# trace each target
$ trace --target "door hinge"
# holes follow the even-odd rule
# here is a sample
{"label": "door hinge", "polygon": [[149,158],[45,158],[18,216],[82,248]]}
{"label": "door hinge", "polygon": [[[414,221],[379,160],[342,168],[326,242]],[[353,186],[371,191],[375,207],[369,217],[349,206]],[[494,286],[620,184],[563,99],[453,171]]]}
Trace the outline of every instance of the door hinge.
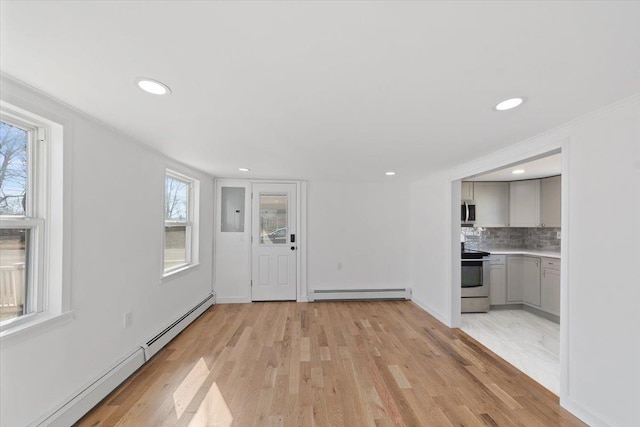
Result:
{"label": "door hinge", "polygon": [[252,279],[250,282],[250,286],[252,287]]}
{"label": "door hinge", "polygon": [[253,234],[251,237],[251,243],[253,243]]}

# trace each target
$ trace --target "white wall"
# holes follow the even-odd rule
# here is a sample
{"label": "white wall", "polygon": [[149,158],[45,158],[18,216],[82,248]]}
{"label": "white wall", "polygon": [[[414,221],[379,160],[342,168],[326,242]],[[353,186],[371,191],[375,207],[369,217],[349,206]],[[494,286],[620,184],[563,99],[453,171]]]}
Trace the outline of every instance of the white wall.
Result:
{"label": "white wall", "polygon": [[[310,181],[308,190],[308,289],[372,289],[409,287],[410,277],[410,239],[408,218],[409,206],[409,188],[406,183],[393,182],[394,178],[387,183],[334,182]],[[342,263],[342,269],[338,271],[338,263]]]}
{"label": "white wall", "polygon": [[410,189],[411,199],[410,217],[411,239],[411,285],[413,289],[413,301],[443,322],[449,324],[451,317],[451,289],[449,285],[452,281],[450,269],[444,263],[451,251],[451,231],[450,210],[446,208],[451,198],[451,189],[449,176],[446,172],[432,175],[428,180],[412,184]]}
{"label": "white wall", "polygon": [[[300,230],[301,245],[307,244],[307,277],[309,289],[361,289],[402,288],[409,287],[410,278],[409,265],[409,184],[399,182],[385,183],[328,182],[312,181],[307,186],[307,239],[304,243],[304,232]],[[247,193],[247,211],[245,233],[220,233],[220,219],[216,218],[216,276],[215,286],[218,302],[250,302],[250,228],[249,219],[251,182],[244,180],[217,180],[217,197],[220,198],[220,185],[245,186]],[[299,299],[306,300],[305,278],[303,273]],[[338,271],[337,264],[342,262],[342,269]]]}
{"label": "white wall", "polygon": [[[100,375],[111,365],[132,351],[209,294],[212,286],[213,179],[170,160],[133,140],[16,83],[3,77],[1,84],[3,100],[64,125],[66,158],[65,179],[70,179],[72,195],[64,213],[71,221],[71,230],[65,230],[65,237],[71,238],[71,252],[70,285],[71,309],[75,311],[75,320],[27,335],[2,341],[0,357],[0,424],[4,426],[26,425],[63,403],[82,387]],[[168,167],[199,179],[201,186],[200,209],[200,266],[161,284],[164,170]],[[133,326],[123,329],[123,314],[133,310]]]}
{"label": "white wall", "polygon": [[[568,196],[563,202],[563,261],[562,326],[563,344],[561,351],[562,369],[561,404],[592,425],[637,426],[640,397],[640,332],[640,289],[637,271],[637,247],[640,236],[633,218],[640,208],[640,97],[635,97],[489,156],[433,176],[422,182],[412,184],[412,283],[415,296],[423,302],[423,306],[450,324],[454,324],[455,313],[451,310],[451,296],[455,295],[451,271],[453,256],[446,243],[451,247],[451,220],[457,218],[457,208],[451,209],[451,181],[562,147],[563,151],[563,190]],[[430,221],[423,223],[419,220],[426,217]],[[437,245],[445,245],[444,252]]]}

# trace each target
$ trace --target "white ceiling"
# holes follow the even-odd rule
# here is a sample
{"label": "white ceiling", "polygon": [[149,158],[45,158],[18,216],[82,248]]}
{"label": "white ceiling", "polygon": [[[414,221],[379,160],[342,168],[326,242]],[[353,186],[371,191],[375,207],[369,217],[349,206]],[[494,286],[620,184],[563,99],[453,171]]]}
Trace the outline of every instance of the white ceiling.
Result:
{"label": "white ceiling", "polygon": [[[515,165],[464,180],[469,181],[511,181],[549,177],[561,174],[561,154],[556,154],[549,156],[530,161],[519,163]],[[512,170],[525,170],[525,172],[520,174],[513,174]]]}
{"label": "white ceiling", "polygon": [[[21,2],[1,1],[0,70],[90,114],[173,157],[217,176],[268,177],[346,180],[383,180],[416,179],[433,171],[484,155],[640,91],[640,2],[180,2],[176,1],[104,2]],[[162,98],[147,95],[133,86],[134,77],[149,76],[168,84],[174,93]],[[525,95],[529,100],[517,110],[499,113],[491,109],[499,101],[515,95]],[[248,175],[237,172],[238,166],[253,169]],[[384,177],[386,170],[397,170],[396,177]]]}

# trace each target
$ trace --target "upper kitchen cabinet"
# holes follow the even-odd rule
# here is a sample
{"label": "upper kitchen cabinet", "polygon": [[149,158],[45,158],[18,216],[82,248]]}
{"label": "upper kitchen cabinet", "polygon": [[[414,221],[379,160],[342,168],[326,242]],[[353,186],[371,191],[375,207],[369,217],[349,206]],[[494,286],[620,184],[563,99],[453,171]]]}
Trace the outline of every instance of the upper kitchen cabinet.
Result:
{"label": "upper kitchen cabinet", "polygon": [[474,200],[474,182],[462,181],[461,184],[461,199],[462,201],[469,200]]}
{"label": "upper kitchen cabinet", "polygon": [[509,223],[511,227],[538,227],[541,225],[540,214],[540,180],[526,180],[524,181],[515,181],[510,183],[509,214],[510,218]]}
{"label": "upper kitchen cabinet", "polygon": [[475,182],[473,190],[476,207],[476,220],[475,225],[479,227],[505,227],[509,225],[509,182]]}
{"label": "upper kitchen cabinet", "polygon": [[553,176],[555,177],[546,178],[541,180],[541,225],[545,227],[561,227],[561,176]]}

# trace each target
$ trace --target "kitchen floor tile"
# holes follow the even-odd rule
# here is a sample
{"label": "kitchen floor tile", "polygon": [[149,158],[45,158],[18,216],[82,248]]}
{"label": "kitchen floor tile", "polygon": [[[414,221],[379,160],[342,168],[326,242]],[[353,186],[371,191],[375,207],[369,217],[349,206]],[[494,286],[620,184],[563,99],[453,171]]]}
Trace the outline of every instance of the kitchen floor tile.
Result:
{"label": "kitchen floor tile", "polygon": [[559,324],[555,323],[526,311],[517,310],[494,310],[487,313],[463,313],[461,329],[469,335],[551,391],[555,394],[559,393],[560,364],[559,359]]}

